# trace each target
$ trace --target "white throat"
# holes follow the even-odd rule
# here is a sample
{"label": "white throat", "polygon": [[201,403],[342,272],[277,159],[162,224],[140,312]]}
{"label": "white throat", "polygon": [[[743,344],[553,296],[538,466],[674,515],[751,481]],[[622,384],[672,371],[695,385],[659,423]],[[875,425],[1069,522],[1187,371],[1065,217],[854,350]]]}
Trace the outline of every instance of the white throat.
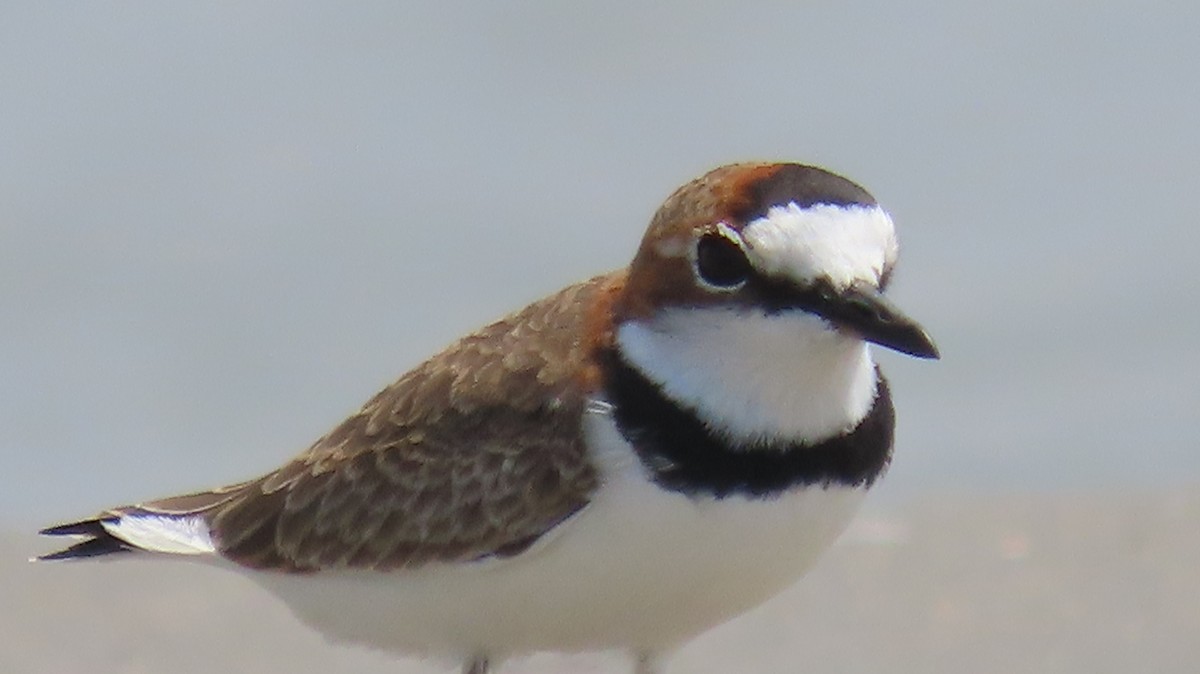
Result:
{"label": "white throat", "polygon": [[649,320],[624,323],[618,328],[617,340],[624,357],[676,401],[695,410],[703,422],[735,440],[781,439],[817,441],[849,431],[869,412],[875,397],[878,377],[865,342],[832,331],[821,319],[798,312],[774,315],[730,308],[712,309],[668,309]]}

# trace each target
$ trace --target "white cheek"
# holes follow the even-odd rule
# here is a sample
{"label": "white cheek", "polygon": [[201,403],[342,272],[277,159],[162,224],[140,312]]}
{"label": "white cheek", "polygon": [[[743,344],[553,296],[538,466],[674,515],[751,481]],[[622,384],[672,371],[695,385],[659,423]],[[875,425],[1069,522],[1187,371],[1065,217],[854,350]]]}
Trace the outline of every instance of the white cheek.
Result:
{"label": "white cheek", "polygon": [[772,207],[765,216],[748,224],[743,230],[743,237],[757,267],[769,275],[788,277],[802,282],[826,277],[838,287],[846,287],[859,280],[877,285],[885,268],[894,263],[898,251],[893,223],[887,213],[877,206],[854,206],[816,205],[805,208],[792,203],[787,206]]}

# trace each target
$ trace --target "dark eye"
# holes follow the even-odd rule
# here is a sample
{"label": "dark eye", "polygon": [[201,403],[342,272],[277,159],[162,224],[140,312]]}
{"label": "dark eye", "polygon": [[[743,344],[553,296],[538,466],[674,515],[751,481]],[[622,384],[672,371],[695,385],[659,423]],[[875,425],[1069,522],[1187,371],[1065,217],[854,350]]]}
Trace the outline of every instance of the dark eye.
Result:
{"label": "dark eye", "polygon": [[696,255],[696,267],[698,275],[704,282],[719,288],[733,288],[745,282],[750,276],[752,268],[743,251],[738,245],[726,237],[718,234],[706,234],[697,242]]}

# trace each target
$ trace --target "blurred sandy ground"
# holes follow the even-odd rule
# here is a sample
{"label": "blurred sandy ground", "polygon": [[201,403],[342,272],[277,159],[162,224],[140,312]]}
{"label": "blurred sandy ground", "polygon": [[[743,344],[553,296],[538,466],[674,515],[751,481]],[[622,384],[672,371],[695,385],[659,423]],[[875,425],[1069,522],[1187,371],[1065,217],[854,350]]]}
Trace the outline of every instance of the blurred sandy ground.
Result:
{"label": "blurred sandy ground", "polygon": [[[767,605],[694,641],[673,659],[673,674],[717,672],[1197,672],[1200,662],[1200,486],[1186,490],[990,496],[948,495],[912,503],[891,513],[866,513],[805,580]],[[191,565],[123,560],[115,563],[28,564],[26,558],[51,547],[28,534],[9,533],[0,538],[0,672],[67,673],[336,672],[414,674],[452,671],[446,666],[331,645],[295,621],[281,604],[246,580],[228,573]],[[610,654],[571,657],[541,656],[507,664],[505,673],[626,672],[625,662]]]}

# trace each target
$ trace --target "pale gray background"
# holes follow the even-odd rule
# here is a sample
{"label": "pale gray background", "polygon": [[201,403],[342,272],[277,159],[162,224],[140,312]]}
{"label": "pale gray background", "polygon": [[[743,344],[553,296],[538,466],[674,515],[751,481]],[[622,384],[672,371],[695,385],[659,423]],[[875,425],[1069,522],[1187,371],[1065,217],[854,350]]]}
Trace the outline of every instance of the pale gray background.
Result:
{"label": "pale gray background", "polygon": [[[677,185],[720,163],[761,158],[818,162],[862,183],[893,211],[904,250],[893,297],[937,337],[945,359],[936,365],[883,354],[901,415],[896,462],[872,504],[884,513],[932,494],[1020,494],[1193,493],[1200,477],[1200,332],[1197,206],[1200,172],[1200,4],[1189,2],[919,2],[639,3],[589,3],[8,2],[0,6],[0,528],[16,532],[118,503],[251,477],[298,451],[392,378],[461,333],[570,282],[626,263],[656,205]],[[34,592],[0,611],[49,616]],[[23,557],[45,546],[22,537],[11,553]]]}

